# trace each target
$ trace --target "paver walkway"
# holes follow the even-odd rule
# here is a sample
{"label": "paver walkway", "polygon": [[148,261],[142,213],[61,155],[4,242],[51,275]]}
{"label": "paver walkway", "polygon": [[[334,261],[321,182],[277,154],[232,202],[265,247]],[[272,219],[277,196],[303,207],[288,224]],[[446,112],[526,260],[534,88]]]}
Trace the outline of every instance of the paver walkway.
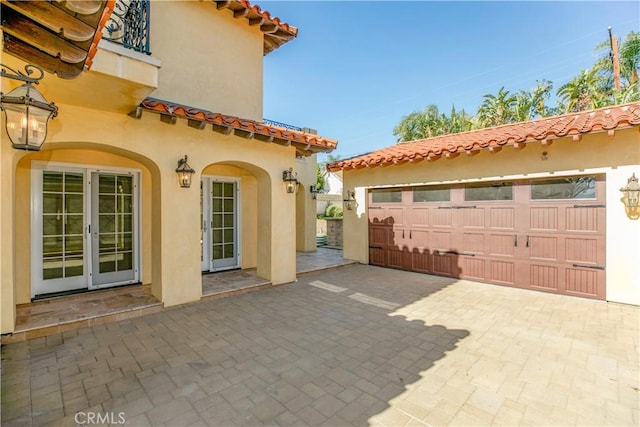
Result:
{"label": "paver walkway", "polygon": [[446,425],[638,425],[639,400],[638,385],[640,309],[631,306],[580,299],[358,265],[304,276],[297,283],[219,300],[203,302],[141,317],[2,346],[2,425],[71,425],[100,417],[115,423],[124,420],[131,425]]}

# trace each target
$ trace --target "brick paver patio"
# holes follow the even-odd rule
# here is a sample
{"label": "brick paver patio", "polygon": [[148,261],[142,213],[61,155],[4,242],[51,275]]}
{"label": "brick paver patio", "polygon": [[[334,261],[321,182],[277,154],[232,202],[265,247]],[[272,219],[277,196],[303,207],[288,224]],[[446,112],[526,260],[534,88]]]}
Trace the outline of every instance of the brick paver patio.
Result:
{"label": "brick paver patio", "polygon": [[203,302],[141,317],[2,346],[2,425],[72,425],[101,417],[115,424],[123,420],[132,425],[446,425],[639,425],[639,336],[640,310],[636,307],[553,295],[358,265],[304,276],[297,283],[219,300]]}

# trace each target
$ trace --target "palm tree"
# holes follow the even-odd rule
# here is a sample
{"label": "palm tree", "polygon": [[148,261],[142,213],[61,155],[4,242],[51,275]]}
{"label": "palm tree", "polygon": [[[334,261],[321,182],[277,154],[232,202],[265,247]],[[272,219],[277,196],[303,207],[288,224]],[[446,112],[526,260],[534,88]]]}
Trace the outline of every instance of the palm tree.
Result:
{"label": "palm tree", "polygon": [[514,111],[514,106],[517,100],[517,97],[509,94],[509,91],[503,87],[498,91],[497,95],[487,94],[483,96],[484,100],[478,110],[478,117],[482,126],[487,127],[500,125],[512,122],[515,120]]}
{"label": "palm tree", "polygon": [[600,89],[602,85],[602,78],[598,73],[598,69],[595,67],[588,70],[582,70],[580,75],[558,88],[557,94],[560,98],[560,107],[565,113],[574,112],[597,108],[607,105],[607,95]]}

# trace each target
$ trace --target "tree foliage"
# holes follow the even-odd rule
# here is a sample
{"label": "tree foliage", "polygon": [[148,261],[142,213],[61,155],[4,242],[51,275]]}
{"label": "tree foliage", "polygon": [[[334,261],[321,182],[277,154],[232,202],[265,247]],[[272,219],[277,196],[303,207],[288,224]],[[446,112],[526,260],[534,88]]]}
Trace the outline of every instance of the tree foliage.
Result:
{"label": "tree foliage", "polygon": [[[576,76],[553,91],[553,83],[547,80],[537,81],[535,87],[529,91],[522,90],[512,93],[503,86],[496,94],[484,94],[482,102],[475,114],[471,115],[462,110],[457,112],[454,106],[449,115],[439,111],[436,105],[429,105],[422,111],[415,111],[402,118],[393,131],[398,141],[411,141],[481,128],[531,120],[556,114],[576,112],[624,103],[640,101],[640,32],[631,32],[621,42],[619,48],[620,73],[621,88],[617,91],[614,86],[610,41],[606,40],[596,46],[596,52],[600,52],[600,57],[590,69],[583,70]],[[552,95],[556,96],[556,106],[549,106]]]}

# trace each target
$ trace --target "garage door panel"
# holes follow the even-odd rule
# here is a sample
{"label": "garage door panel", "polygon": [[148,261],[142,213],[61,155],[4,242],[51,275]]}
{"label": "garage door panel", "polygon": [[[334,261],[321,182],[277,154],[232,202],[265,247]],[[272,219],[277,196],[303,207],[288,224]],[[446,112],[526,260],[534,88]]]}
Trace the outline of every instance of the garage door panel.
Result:
{"label": "garage door panel", "polygon": [[558,261],[558,238],[550,236],[526,236],[529,241],[529,254],[530,258],[538,259],[542,259],[554,261]]}
{"label": "garage door panel", "polygon": [[388,257],[387,262],[389,267],[399,269],[404,269],[404,255],[402,250],[396,249],[388,249]]}
{"label": "garage door panel", "polygon": [[417,249],[412,252],[412,270],[423,273],[431,273],[432,271],[430,264],[430,256],[428,250],[423,250]]}
{"label": "garage door panel", "polygon": [[601,295],[600,286],[597,285],[604,280],[604,273],[600,271],[583,269],[567,268],[565,272],[565,290],[569,293],[577,294],[577,295],[594,298],[604,298],[604,295]]}
{"label": "garage door panel", "polygon": [[486,260],[482,259],[467,257],[459,257],[460,271],[460,276],[466,279],[483,281],[487,279],[485,270]]}
{"label": "garage door panel", "polygon": [[492,255],[512,257],[514,256],[516,246],[515,245],[515,240],[516,238],[514,234],[489,234],[489,254]]}
{"label": "garage door panel", "polygon": [[386,256],[387,251],[381,247],[373,247],[369,246],[369,263],[372,265],[387,267]]}
{"label": "garage door panel", "polygon": [[553,290],[557,291],[559,288],[559,275],[558,267],[553,266],[533,264],[529,266],[530,284],[533,287],[540,288],[546,290]]}
{"label": "garage door panel", "polygon": [[489,280],[503,284],[513,285],[515,281],[515,267],[513,262],[502,261],[498,261],[492,260],[490,263],[490,276]]}
{"label": "garage door panel", "polygon": [[471,252],[477,254],[484,254],[486,246],[486,239],[484,233],[474,233],[467,232],[463,233],[462,246],[462,252]]}
{"label": "garage door panel", "polygon": [[393,208],[388,208],[384,210],[387,216],[387,223],[391,223],[396,226],[404,226],[405,222],[404,213],[404,207],[395,207]]}
{"label": "garage door panel", "polygon": [[423,207],[411,208],[411,213],[410,224],[412,228],[428,227],[429,221],[429,208]]}
{"label": "garage door panel", "polygon": [[566,256],[566,261],[573,262],[598,264],[598,241],[594,239],[582,238],[565,238]]}
{"label": "garage door panel", "polygon": [[515,207],[497,208],[493,207],[489,209],[491,221],[490,219],[491,228],[510,229],[514,229],[515,219]]}
{"label": "garage door panel", "polygon": [[432,261],[432,268],[434,273],[440,275],[444,275],[453,277],[457,277],[458,270],[457,263],[457,256],[448,254],[443,254],[435,251],[431,257]]}
{"label": "garage door panel", "polygon": [[479,208],[477,209],[467,209],[463,210],[462,214],[463,220],[463,227],[468,228],[485,228],[485,209]]}
{"label": "garage door panel", "polygon": [[434,227],[445,227],[449,228],[453,226],[453,218],[452,211],[448,209],[433,209],[431,213],[431,217],[432,223],[430,224]]}
{"label": "garage door panel", "polygon": [[530,221],[530,229],[535,230],[543,230],[554,231],[558,229],[558,207],[531,207],[529,211]]}
{"label": "garage door panel", "polygon": [[574,231],[597,232],[604,224],[600,225],[598,220],[599,214],[599,208],[578,208],[568,207],[565,212],[566,218],[566,231]]}
{"label": "garage door panel", "polygon": [[452,236],[453,232],[447,231],[431,231],[430,234],[429,247],[437,250],[444,251],[450,250],[452,246]]}

